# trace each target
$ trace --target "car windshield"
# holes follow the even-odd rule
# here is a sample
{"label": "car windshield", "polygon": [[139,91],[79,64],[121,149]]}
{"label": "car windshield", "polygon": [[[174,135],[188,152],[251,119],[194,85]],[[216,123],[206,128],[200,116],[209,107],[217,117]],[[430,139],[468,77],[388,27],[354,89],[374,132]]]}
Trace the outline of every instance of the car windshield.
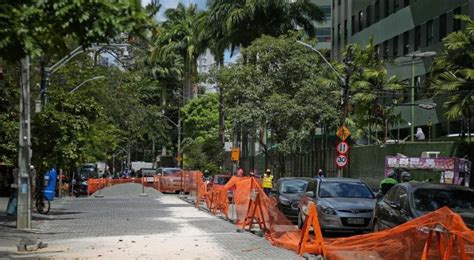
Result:
{"label": "car windshield", "polygon": [[214,179],[214,183],[220,185],[225,185],[230,179],[230,177],[226,176],[219,176]]}
{"label": "car windshield", "polygon": [[368,187],[364,183],[356,182],[321,182],[319,192],[319,197],[324,198],[340,197],[349,198],[374,198],[373,194]]}
{"label": "car windshield", "polygon": [[444,206],[448,206],[450,208],[455,211],[460,211],[464,209],[474,209],[474,191],[466,190],[452,190],[430,189],[419,189],[414,192],[413,200],[415,209],[419,211],[423,211],[427,212],[434,211]]}
{"label": "car windshield", "polygon": [[304,180],[287,180],[282,182],[280,187],[279,190],[280,193],[289,194],[296,194],[303,193],[306,189],[306,187],[308,183],[308,181]]}
{"label": "car windshield", "polygon": [[178,175],[181,171],[181,169],[163,169],[163,176],[173,176]]}

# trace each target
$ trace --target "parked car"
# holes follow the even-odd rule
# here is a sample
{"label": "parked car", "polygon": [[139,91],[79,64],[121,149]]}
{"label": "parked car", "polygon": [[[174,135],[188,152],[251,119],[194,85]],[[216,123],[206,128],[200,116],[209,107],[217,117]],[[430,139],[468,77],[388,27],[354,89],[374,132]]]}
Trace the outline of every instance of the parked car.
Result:
{"label": "parked car", "polygon": [[157,171],[157,176],[161,176],[160,181],[160,191],[163,192],[171,192],[178,193],[183,190],[183,173],[182,169],[178,168],[158,168]]}
{"label": "parked car", "polygon": [[375,206],[376,200],[375,196],[366,183],[357,179],[341,178],[318,178],[310,181],[307,186],[305,195],[300,199],[299,208],[298,225],[301,229],[308,213],[308,205],[311,201],[317,205],[319,223],[322,231],[349,232],[358,232],[371,231],[373,228],[373,211]]}
{"label": "parked car", "polygon": [[146,182],[151,183],[155,182],[153,176],[157,175],[157,169],[151,168],[140,168],[142,169],[138,170],[137,175],[139,177],[146,177]]}
{"label": "parked car", "polygon": [[447,206],[456,213],[460,214],[469,228],[474,229],[474,190],[458,185],[435,184],[420,182],[409,182],[399,184],[391,188],[385,196],[377,202],[374,213],[374,230],[377,231],[391,228],[428,213],[436,210],[444,206]]}
{"label": "parked car", "polygon": [[297,224],[298,218],[298,206],[301,196],[303,196],[306,190],[307,184],[313,179],[309,178],[285,177],[287,178],[280,178],[276,183],[275,188],[272,192],[271,196],[275,197],[277,202],[277,206],[284,215],[293,222]]}

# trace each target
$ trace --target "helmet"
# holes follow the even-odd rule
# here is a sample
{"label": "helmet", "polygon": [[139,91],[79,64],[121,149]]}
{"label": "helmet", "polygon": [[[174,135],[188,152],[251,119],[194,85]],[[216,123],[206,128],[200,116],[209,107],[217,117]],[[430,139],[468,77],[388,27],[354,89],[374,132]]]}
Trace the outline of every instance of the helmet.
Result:
{"label": "helmet", "polygon": [[410,181],[411,178],[411,174],[406,171],[403,171],[401,174],[401,178],[402,182],[406,182]]}
{"label": "helmet", "polygon": [[390,171],[387,176],[389,178],[394,178],[395,180],[396,177],[396,173],[394,171]]}
{"label": "helmet", "polygon": [[267,168],[266,173],[271,173],[271,171],[272,170],[268,169]]}

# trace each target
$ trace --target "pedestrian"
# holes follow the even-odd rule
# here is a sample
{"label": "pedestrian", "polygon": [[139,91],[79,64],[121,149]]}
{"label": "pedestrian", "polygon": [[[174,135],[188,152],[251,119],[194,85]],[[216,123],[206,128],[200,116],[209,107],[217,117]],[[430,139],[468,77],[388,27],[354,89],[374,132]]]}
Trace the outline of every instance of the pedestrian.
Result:
{"label": "pedestrian", "polygon": [[411,174],[409,172],[405,171],[404,170],[401,174],[401,180],[402,184],[404,182],[411,182]]}
{"label": "pedestrian", "polygon": [[391,171],[387,176],[386,178],[381,181],[379,187],[380,191],[384,196],[394,185],[398,184],[398,182],[396,178],[396,173],[393,171]]}
{"label": "pedestrian", "polygon": [[237,175],[236,173],[237,177],[243,177],[244,176],[244,172],[242,168],[242,167],[239,166],[238,170],[237,171]]}
{"label": "pedestrian", "polygon": [[273,187],[273,176],[270,169],[267,169],[265,173],[263,178],[262,187],[266,195],[269,195]]}

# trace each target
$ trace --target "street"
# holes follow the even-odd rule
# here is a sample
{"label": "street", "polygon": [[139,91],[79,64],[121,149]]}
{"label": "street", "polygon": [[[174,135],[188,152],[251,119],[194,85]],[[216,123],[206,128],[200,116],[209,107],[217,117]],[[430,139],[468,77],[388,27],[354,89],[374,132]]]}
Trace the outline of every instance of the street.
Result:
{"label": "street", "polygon": [[14,235],[18,241],[22,235],[27,235],[43,242],[48,243],[48,247],[31,253],[18,253],[12,243],[15,239],[8,240],[10,246],[0,245],[0,257],[13,258],[33,257],[50,258],[92,258],[103,257],[107,258],[176,259],[298,259],[299,257],[293,252],[270,245],[266,239],[247,232],[237,233],[234,225],[195,208],[173,194],[163,194],[151,188],[146,189],[147,197],[139,197],[142,185],[134,184],[123,184],[104,189],[101,193],[104,197],[75,198],[69,197],[53,202],[53,207],[50,214],[42,218],[34,217],[33,232]]}

